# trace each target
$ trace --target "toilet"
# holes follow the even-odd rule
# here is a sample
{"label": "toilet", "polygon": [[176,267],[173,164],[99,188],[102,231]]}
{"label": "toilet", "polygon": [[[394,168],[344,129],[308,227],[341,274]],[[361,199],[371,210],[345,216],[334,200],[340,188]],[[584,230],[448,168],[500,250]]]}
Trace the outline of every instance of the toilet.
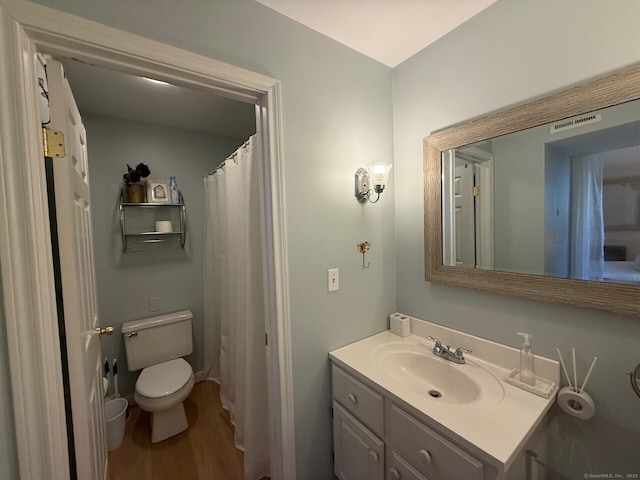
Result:
{"label": "toilet", "polygon": [[140,408],[151,413],[151,442],[156,443],[185,431],[188,427],[183,402],[193,389],[195,379],[192,367],[182,357],[191,354],[193,350],[192,335],[192,322],[193,314],[189,309],[176,312],[122,323],[121,331],[124,337],[128,369],[132,371],[142,370],[136,382],[134,400]]}

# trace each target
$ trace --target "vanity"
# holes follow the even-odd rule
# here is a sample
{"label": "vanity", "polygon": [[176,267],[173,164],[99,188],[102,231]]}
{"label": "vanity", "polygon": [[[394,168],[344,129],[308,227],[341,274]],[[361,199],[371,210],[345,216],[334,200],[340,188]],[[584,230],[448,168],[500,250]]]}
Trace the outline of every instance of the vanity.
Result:
{"label": "vanity", "polygon": [[[367,479],[410,480],[496,480],[525,478],[525,449],[536,450],[539,456],[545,450],[543,430],[545,416],[555,400],[555,392],[546,399],[506,383],[504,379],[519,362],[519,350],[408,316],[411,322],[411,334],[404,337],[386,331],[330,352],[333,402],[334,463],[336,476],[342,480]],[[448,361],[433,354],[434,342],[429,336],[455,348],[461,346],[468,350],[464,365]],[[556,361],[536,356],[536,371],[538,375],[557,384],[559,380],[559,367]]]}

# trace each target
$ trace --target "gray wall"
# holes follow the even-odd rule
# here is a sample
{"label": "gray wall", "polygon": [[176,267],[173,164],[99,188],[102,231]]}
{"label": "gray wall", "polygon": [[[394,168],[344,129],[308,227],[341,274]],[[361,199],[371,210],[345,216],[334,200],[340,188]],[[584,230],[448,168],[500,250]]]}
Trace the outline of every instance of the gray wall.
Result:
{"label": "gray wall", "polygon": [[[102,338],[103,355],[111,361],[117,357],[119,368],[119,390],[122,395],[132,395],[138,372],[128,372],[120,326],[125,321],[189,308],[193,313],[194,352],[188,359],[196,372],[201,369],[203,358],[203,294],[204,176],[238,147],[244,140],[218,136],[168,127],[84,114],[83,119],[87,131],[98,302],[101,325],[111,325],[116,329],[113,336]],[[133,167],[141,162],[147,164],[152,172],[149,178],[167,178],[173,174],[183,194],[187,210],[187,239],[184,250],[175,244],[168,248],[122,252],[118,206],[119,190],[128,163]],[[149,298],[158,298],[158,311],[151,311]],[[147,209],[140,221],[152,223],[153,217]],[[130,231],[135,231],[135,214],[129,218]],[[159,216],[164,212],[152,212]],[[150,231],[144,228],[137,231]]]}
{"label": "gray wall", "polygon": [[[637,449],[640,431],[640,401],[630,388],[627,373],[638,361],[639,319],[583,309],[535,302],[424,282],[422,162],[422,138],[435,130],[512,105],[640,61],[637,26],[640,21],[640,3],[635,1],[602,2],[598,0],[529,1],[499,0],[489,8],[393,70],[397,272],[397,303],[399,311],[513,346],[518,346],[517,330],[531,332],[537,353],[556,358],[555,348],[560,347],[567,357],[572,346],[576,348],[579,371],[584,375],[593,356],[600,357],[587,387],[596,404],[596,415],[590,422],[579,422],[567,427],[566,416],[560,416],[562,426],[552,430],[551,453],[557,468],[574,478],[583,478],[588,458],[594,473],[637,473],[640,469]],[[557,457],[563,445],[580,453],[564,462]]]}
{"label": "gray wall", "polygon": [[[298,479],[323,480],[332,477],[329,350],[388,328],[387,315],[395,310],[395,258],[393,172],[390,185],[377,204],[359,205],[353,197],[354,171],[372,161],[393,161],[391,70],[251,0],[200,0],[184,3],[167,0],[113,1],[105,3],[76,0],[39,0],[43,4],[277,78],[282,81],[285,189],[288,245],[293,378],[297,467]],[[368,256],[372,267],[363,271],[356,243],[366,240],[372,243]],[[329,268],[340,268],[340,291],[327,293],[327,272]],[[114,199],[112,189],[107,195]]]}
{"label": "gray wall", "polygon": [[4,365],[0,370],[0,478],[5,479],[11,479],[18,478],[19,472],[16,444],[12,396],[11,394],[12,390],[9,376],[6,326],[2,290],[2,283],[0,278],[0,365]]}

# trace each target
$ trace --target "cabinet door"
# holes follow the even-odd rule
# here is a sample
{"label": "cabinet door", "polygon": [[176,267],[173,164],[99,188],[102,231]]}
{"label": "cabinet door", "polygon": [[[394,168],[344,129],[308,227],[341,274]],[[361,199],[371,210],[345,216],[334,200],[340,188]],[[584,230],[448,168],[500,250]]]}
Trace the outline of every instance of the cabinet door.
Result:
{"label": "cabinet door", "polygon": [[334,470],[337,477],[341,480],[384,480],[384,443],[379,438],[336,402],[334,400],[333,405],[334,464]]}

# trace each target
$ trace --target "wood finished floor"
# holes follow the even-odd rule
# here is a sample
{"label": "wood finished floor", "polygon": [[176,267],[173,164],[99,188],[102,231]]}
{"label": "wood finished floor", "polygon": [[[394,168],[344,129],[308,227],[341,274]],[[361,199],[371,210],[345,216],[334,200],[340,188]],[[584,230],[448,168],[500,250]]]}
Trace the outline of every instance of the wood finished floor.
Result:
{"label": "wood finished floor", "polygon": [[193,391],[184,403],[189,426],[187,431],[157,444],[150,444],[150,414],[137,407],[131,407],[131,416],[126,424],[124,442],[119,448],[109,454],[110,470],[110,480],[243,480],[243,453],[234,447],[233,438],[233,427],[230,423],[228,414],[219,404],[219,385],[209,380],[195,385]]}

